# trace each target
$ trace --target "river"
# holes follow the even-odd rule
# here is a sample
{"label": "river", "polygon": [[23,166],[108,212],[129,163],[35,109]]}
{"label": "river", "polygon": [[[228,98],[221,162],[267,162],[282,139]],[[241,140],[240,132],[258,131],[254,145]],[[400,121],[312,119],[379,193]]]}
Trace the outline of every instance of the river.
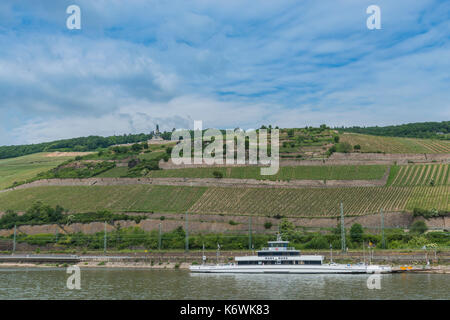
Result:
{"label": "river", "polygon": [[0,299],[158,299],[284,299],[446,299],[450,299],[450,274],[391,274],[381,275],[380,289],[367,289],[368,275],[280,275],[272,274],[232,275],[192,274],[185,270],[154,270],[107,268],[81,268],[81,289],[70,290],[65,286],[69,276],[64,268],[12,268],[0,267]]}

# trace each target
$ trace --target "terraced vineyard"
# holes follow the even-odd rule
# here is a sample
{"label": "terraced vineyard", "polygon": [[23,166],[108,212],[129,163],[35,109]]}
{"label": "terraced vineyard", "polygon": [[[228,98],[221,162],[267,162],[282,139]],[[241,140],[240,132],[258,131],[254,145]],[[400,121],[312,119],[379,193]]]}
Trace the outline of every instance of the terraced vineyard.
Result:
{"label": "terraced vineyard", "polygon": [[280,167],[278,174],[271,176],[264,176],[260,174],[261,168],[257,167],[228,167],[206,168],[196,168],[178,169],[153,171],[149,173],[148,177],[161,177],[165,178],[170,177],[201,178],[210,178],[214,177],[213,172],[217,171],[221,172],[224,178],[271,180],[294,180],[298,179],[323,180],[366,180],[381,179],[386,171],[388,167],[383,165],[362,165],[358,166],[352,165],[345,165],[341,166],[308,166]]}
{"label": "terraced vineyard", "polygon": [[345,133],[341,135],[341,142],[349,142],[352,146],[360,144],[361,148],[361,152],[374,152],[397,153],[450,153],[450,141],[446,140],[421,139],[393,137],[375,136],[351,133]]}
{"label": "terraced vineyard", "polygon": [[382,208],[386,211],[412,211],[415,207],[426,209],[450,210],[449,197],[450,185],[432,186],[420,186],[406,187],[402,186],[376,187],[316,188],[291,189],[287,188],[248,188],[198,187],[137,185],[125,186],[41,187],[18,190],[0,193],[0,212],[9,209],[23,211],[30,207],[33,202],[40,200],[53,206],[58,204],[74,212],[90,212],[105,209],[115,212],[139,212],[182,213],[186,211],[205,214],[235,214],[269,216],[276,216],[335,217],[339,216],[339,203],[344,202],[345,215],[363,215],[376,213]]}
{"label": "terraced vineyard", "polygon": [[398,166],[390,170],[394,176],[389,178],[389,185],[396,186],[427,186],[450,185],[450,174],[449,176],[450,169],[448,164],[427,164],[425,165],[412,165]]}
{"label": "terraced vineyard", "polygon": [[406,209],[411,211],[415,208],[431,209],[435,209],[445,211],[450,211],[450,187],[448,184],[445,186],[433,186],[435,187],[428,186],[418,187],[414,187],[407,204]]}
{"label": "terraced vineyard", "polygon": [[190,210],[199,213],[209,213],[222,214],[233,213],[263,215],[274,215],[328,217],[339,216],[339,203],[343,201],[346,215],[362,215],[376,213],[382,208],[386,211],[402,211],[406,209],[411,210],[420,205],[420,208],[445,210],[449,210],[448,195],[450,190],[449,186],[434,187],[411,188],[405,187],[364,187],[317,189],[247,189],[243,190],[227,188],[209,188]]}

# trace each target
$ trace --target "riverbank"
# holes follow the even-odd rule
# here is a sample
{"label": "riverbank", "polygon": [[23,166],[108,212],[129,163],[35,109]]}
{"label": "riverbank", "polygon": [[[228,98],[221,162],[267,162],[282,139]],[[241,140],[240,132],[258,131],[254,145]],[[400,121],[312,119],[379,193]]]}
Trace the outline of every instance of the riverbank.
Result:
{"label": "riverbank", "polygon": [[[106,263],[98,262],[78,262],[80,263],[72,264],[83,268],[119,268],[142,269],[159,269],[163,270],[178,269],[188,269],[190,265],[189,263],[170,263],[154,264],[142,262],[104,262]],[[33,267],[44,268],[53,268],[57,267],[64,268],[68,266],[68,264],[58,264],[36,263],[0,263],[0,268],[29,268]]]}
{"label": "riverbank", "polygon": [[[164,270],[188,270],[191,263],[172,263],[174,262],[152,264],[147,262],[116,262],[94,261],[86,262],[87,261],[74,264],[82,269],[94,268],[129,269],[141,269]],[[424,265],[420,266],[416,265],[410,269],[406,268],[412,265],[392,265],[395,271],[395,272],[414,273],[443,274],[450,274],[450,265],[438,265],[426,266]],[[0,268],[53,268],[57,267],[61,268],[65,268],[69,266],[68,264],[25,263],[0,263]]]}

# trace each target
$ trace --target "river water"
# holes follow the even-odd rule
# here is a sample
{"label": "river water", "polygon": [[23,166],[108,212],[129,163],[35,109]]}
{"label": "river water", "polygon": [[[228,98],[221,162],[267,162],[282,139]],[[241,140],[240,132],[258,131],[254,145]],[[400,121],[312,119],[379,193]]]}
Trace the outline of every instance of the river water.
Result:
{"label": "river water", "polygon": [[391,274],[381,275],[380,289],[367,289],[368,275],[284,275],[268,274],[234,275],[192,274],[185,270],[159,270],[88,268],[81,268],[81,289],[68,289],[66,285],[69,275],[64,268],[10,268],[0,267],[0,299],[162,299],[274,299],[439,299],[450,299],[450,274]]}

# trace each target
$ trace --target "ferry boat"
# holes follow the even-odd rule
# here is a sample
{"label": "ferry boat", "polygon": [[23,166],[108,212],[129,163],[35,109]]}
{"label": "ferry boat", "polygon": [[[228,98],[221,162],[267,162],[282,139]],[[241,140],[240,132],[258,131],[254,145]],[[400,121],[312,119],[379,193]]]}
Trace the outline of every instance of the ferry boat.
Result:
{"label": "ferry boat", "polygon": [[320,274],[332,273],[336,274],[351,273],[388,273],[392,272],[391,266],[369,265],[361,263],[355,264],[350,264],[324,263],[324,256],[320,255],[301,255],[299,250],[288,246],[289,241],[283,241],[278,234],[277,241],[268,241],[268,247],[262,249],[258,251],[256,256],[245,256],[235,257],[235,263],[223,264],[210,264],[194,265],[190,266],[190,271],[198,273],[266,273],[289,274]]}

